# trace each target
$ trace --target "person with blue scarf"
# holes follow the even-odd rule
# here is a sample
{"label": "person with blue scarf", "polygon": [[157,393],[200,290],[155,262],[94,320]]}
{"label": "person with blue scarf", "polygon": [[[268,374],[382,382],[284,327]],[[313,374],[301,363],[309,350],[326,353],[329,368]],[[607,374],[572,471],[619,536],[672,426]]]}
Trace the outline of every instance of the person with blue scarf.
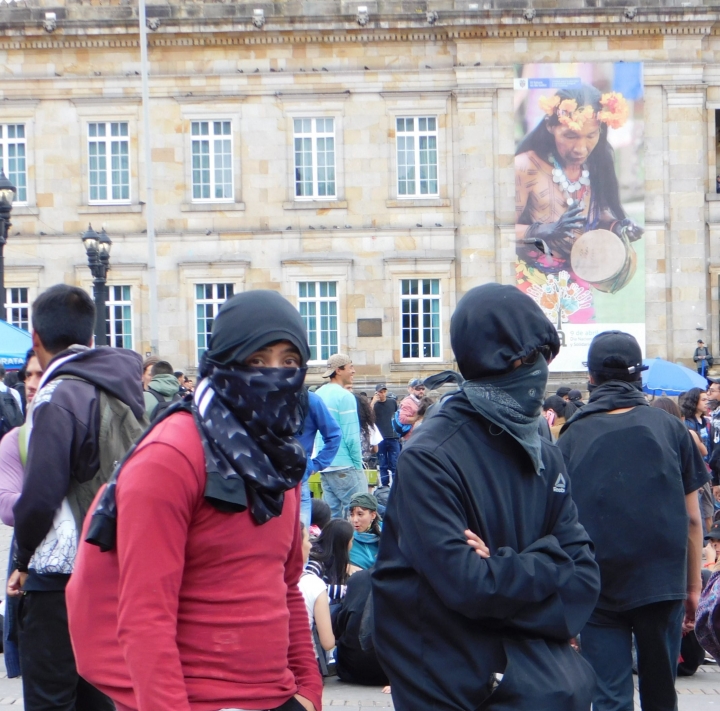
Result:
{"label": "person with blue scarf", "polygon": [[350,521],[354,529],[353,544],[349,557],[350,565],[357,569],[366,570],[372,567],[376,560],[380,541],[381,525],[381,520],[377,511],[378,507],[378,501],[373,495],[364,493],[354,495],[349,506]]}

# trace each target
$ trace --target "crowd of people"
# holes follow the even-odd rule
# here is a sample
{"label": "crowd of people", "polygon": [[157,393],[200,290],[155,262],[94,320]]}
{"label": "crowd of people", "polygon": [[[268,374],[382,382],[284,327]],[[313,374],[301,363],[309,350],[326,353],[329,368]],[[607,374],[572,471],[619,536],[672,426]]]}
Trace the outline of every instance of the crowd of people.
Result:
{"label": "crowd of people", "polygon": [[400,397],[380,381],[371,393],[355,392],[353,359],[340,352],[329,357],[318,388],[304,382],[310,353],[303,320],[291,304],[274,291],[249,291],[232,297],[220,308],[196,383],[159,356],[146,359],[124,349],[92,347],[95,307],[83,289],[59,284],[40,295],[32,307],[33,345],[23,368],[0,385],[0,521],[14,529],[2,636],[8,677],[21,676],[26,711],[198,711],[322,709],[323,676],[334,674],[347,683],[384,686],[399,710],[627,711],[633,704],[633,647],[645,711],[675,710],[675,676],[694,671],[707,653],[720,655],[720,383],[651,401],[641,390],[642,353],[633,336],[615,330],[597,335],[588,349],[588,397],[566,385],[547,395],[548,366],[561,348],[557,332],[533,300],[514,287],[490,284],[470,290],[459,302],[451,322],[451,343],[459,370],[411,380]]}

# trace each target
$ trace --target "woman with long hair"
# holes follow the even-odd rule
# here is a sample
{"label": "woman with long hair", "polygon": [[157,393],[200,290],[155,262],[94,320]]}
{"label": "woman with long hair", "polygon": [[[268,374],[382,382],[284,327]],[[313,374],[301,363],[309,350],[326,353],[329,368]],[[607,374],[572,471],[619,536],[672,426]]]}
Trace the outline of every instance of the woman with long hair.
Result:
{"label": "woman with long hair", "polygon": [[[608,140],[608,129],[621,127],[627,120],[629,112],[626,100],[618,93],[603,94],[588,84],[559,89],[554,95],[541,97],[540,105],[546,115],[525,137],[517,148],[515,160],[516,186],[516,233],[519,286],[548,310],[552,310],[553,294],[562,286],[569,292],[562,309],[567,316],[583,309],[577,318],[581,323],[592,319],[592,296],[587,283],[575,275],[570,257],[574,243],[581,234],[599,229],[612,232],[626,245],[642,237],[643,229],[627,217],[620,200],[619,186],[614,166],[614,151]],[[623,287],[635,272],[623,269],[608,289],[613,293]]]}
{"label": "woman with long hair", "polygon": [[322,578],[328,586],[330,601],[343,598],[349,573],[349,554],[353,544],[353,537],[354,529],[348,521],[341,519],[333,519],[327,524],[313,544],[306,570],[315,574]]}
{"label": "woman with long hair", "polygon": [[354,530],[353,539],[353,545],[350,556],[351,571],[371,568],[375,563],[378,552],[381,530],[381,520],[378,510],[378,502],[374,495],[368,494],[356,494],[352,499],[349,507],[350,521]]}
{"label": "woman with long hair", "polygon": [[679,404],[683,417],[685,423],[688,429],[696,433],[702,444],[704,449],[703,457],[707,460],[707,456],[709,451],[709,429],[707,415],[707,394],[702,388],[693,388],[680,397]]}

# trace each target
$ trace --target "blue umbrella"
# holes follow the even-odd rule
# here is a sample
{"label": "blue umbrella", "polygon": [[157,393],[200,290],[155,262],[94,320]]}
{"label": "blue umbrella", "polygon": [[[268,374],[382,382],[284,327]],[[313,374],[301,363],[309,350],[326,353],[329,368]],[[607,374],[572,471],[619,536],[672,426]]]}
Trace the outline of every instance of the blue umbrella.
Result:
{"label": "blue umbrella", "polygon": [[14,326],[4,321],[0,321],[0,362],[8,369],[17,369],[21,368],[25,361],[26,352],[32,347],[32,339],[30,333]]}
{"label": "blue umbrella", "polygon": [[706,378],[694,371],[682,365],[669,362],[659,358],[643,360],[643,364],[648,366],[648,370],[642,372],[643,391],[650,394],[676,396],[696,387],[707,389],[707,382]]}

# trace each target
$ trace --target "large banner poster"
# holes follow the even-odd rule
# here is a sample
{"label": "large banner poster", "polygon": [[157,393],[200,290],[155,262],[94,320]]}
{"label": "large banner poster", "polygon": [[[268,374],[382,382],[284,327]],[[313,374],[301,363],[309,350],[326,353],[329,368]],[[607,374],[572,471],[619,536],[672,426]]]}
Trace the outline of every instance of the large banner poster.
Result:
{"label": "large banner poster", "polygon": [[516,211],[515,226],[517,286],[535,300],[558,329],[563,347],[551,366],[552,371],[585,370],[588,346],[596,333],[614,328],[634,334],[644,351],[645,336],[644,177],[643,152],[643,88],[641,63],[530,64],[517,67],[514,84],[516,145],[515,165],[516,187]]}

